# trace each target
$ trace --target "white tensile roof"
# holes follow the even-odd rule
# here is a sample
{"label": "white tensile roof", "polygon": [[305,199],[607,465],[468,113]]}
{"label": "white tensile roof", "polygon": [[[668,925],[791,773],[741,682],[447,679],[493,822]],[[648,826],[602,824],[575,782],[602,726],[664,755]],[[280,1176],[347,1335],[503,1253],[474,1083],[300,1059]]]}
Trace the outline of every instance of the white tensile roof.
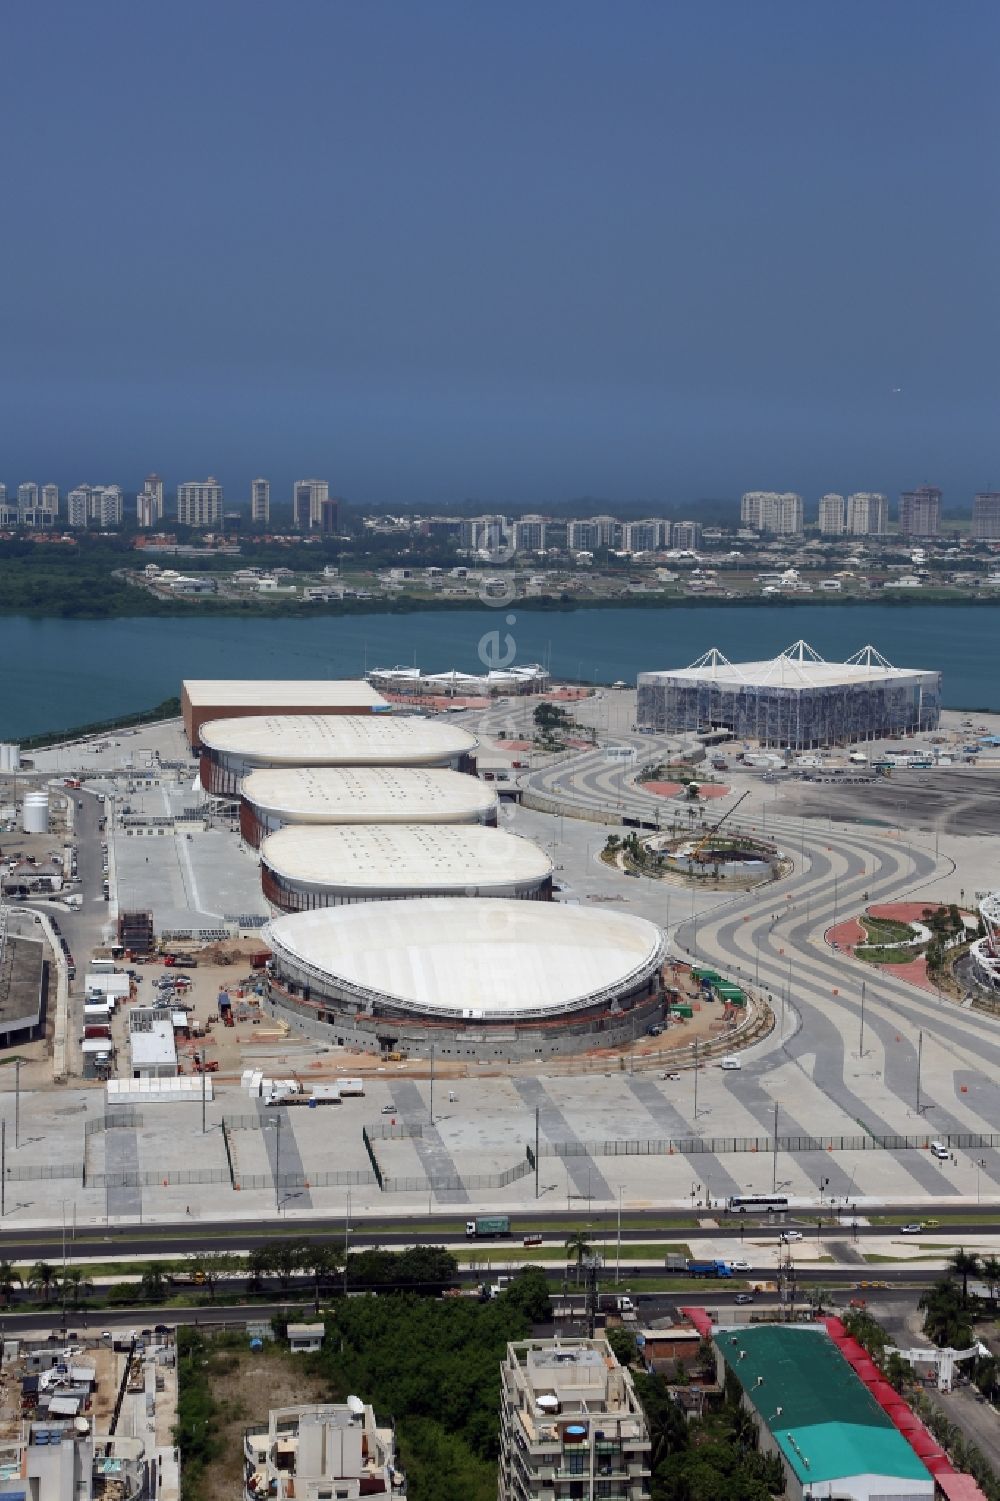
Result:
{"label": "white tensile roof", "polygon": [[895,667],[872,646],[866,646],[844,663],[830,662],[823,659],[805,642],[800,640],[771,660],[732,663],[715,647],[688,667],[640,674],[640,681],[660,681],[717,682],[734,688],[763,687],[810,688],[842,686],[896,680],[925,673],[924,669]]}
{"label": "white tensile roof", "polygon": [[606,998],[608,1003],[654,974],[666,952],[660,929],[645,919],[619,912],[507,898],[430,897],[322,908],[274,919],[262,934],[280,966],[284,957],[310,973],[317,989],[336,986],[360,997],[389,998],[401,1007],[419,1013],[474,1019],[541,1018],[569,1013]]}
{"label": "white tensile roof", "polygon": [[203,747],[253,763],[294,766],[434,764],[475,751],[477,738],[455,725],[418,716],[346,715],[268,715],[210,721],[202,726],[200,736]]}
{"label": "white tensile roof", "polygon": [[552,875],[552,862],[534,843],[508,832],[475,824],[389,824],[375,825],[324,825],[288,826],[266,837],[261,847],[261,859],[274,873],[287,880],[337,890],[414,892],[453,891],[464,886],[480,891],[492,887],[541,884]]}
{"label": "white tensile roof", "polygon": [[256,809],[299,823],[459,822],[481,818],[493,811],[498,800],[494,788],[475,777],[446,768],[362,767],[295,767],[263,768],[250,773],[242,783],[241,796]]}

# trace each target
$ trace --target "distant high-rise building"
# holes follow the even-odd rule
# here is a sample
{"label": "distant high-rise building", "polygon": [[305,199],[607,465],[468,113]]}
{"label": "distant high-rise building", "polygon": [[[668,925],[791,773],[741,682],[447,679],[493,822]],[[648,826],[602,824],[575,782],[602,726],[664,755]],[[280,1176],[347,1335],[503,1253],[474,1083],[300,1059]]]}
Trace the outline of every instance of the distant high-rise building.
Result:
{"label": "distant high-rise building", "polygon": [[31,482],[26,482],[18,485],[17,498],[19,516],[23,520],[26,512],[33,512],[39,506],[39,487],[37,483]]}
{"label": "distant high-rise building", "polygon": [[124,498],[120,485],[81,485],[67,493],[67,522],[70,527],[83,528],[95,521],[104,531],[122,524],[124,509]]}
{"label": "distant high-rise building", "polygon": [[972,539],[977,540],[1000,540],[1000,492],[980,492],[974,497],[972,515]]}
{"label": "distant high-rise building", "polygon": [[569,551],[595,552],[601,545],[601,528],[599,522],[595,519],[578,519],[569,521],[567,529],[567,544]]}
{"label": "distant high-rise building", "polygon": [[100,491],[97,503],[97,518],[102,530],[120,526],[123,520],[124,508],[124,499],[121,487],[113,485],[111,486],[96,487]]}
{"label": "distant high-rise building", "polygon": [[840,536],[844,534],[846,522],[846,505],[844,495],[829,492],[820,498],[818,510],[818,524],[821,534],[825,536]]}
{"label": "distant high-rise building", "polygon": [[221,522],[223,495],[222,486],[214,477],[210,476],[205,482],[188,482],[178,486],[177,497],[177,519],[179,524],[195,527],[217,526]]}
{"label": "distant high-rise building", "polygon": [[159,518],[157,512],[155,495],[143,489],[136,497],[136,518],[137,526],[141,529],[150,529],[157,525]]}
{"label": "distant high-rise building", "polygon": [[491,553],[495,553],[512,546],[512,540],[509,519],[502,515],[483,515],[483,516],[464,518],[461,525],[460,542],[462,548],[471,551],[485,551]]}
{"label": "distant high-rise building", "polygon": [[314,478],[294,482],[292,498],[293,524],[297,529],[304,530],[321,527],[322,522],[322,505],[329,497],[329,483]]}
{"label": "distant high-rise building", "polygon": [[268,479],[258,478],[252,482],[251,491],[251,518],[252,522],[268,523],[270,518],[270,484]]}
{"label": "distant high-rise building", "polygon": [[67,521],[69,526],[73,528],[84,528],[88,525],[89,513],[89,486],[80,486],[69,491],[67,495]]}
{"label": "distant high-rise building", "polygon": [[702,541],[702,527],[700,523],[693,521],[674,522],[670,529],[670,545],[677,550],[698,551]]}
{"label": "distant high-rise building", "polygon": [[58,516],[60,496],[58,484],[47,484],[42,487],[41,502],[42,508],[53,516]]}
{"label": "distant high-rise building", "polygon": [[856,492],[847,497],[846,528],[848,534],[853,536],[874,535],[885,535],[888,531],[888,500],[885,495],[877,492]]}
{"label": "distant high-rise building", "polygon": [[536,515],[528,515],[520,518],[514,523],[513,532],[514,547],[519,551],[534,552],[543,552],[546,547],[546,535],[547,523],[546,518]]}
{"label": "distant high-rise building", "polygon": [[339,500],[335,497],[327,497],[320,502],[320,530],[327,535],[335,535],[338,529],[339,507]]}
{"label": "distant high-rise building", "polygon": [[142,494],[152,496],[153,503],[152,510],[153,520],[150,525],[162,520],[164,513],[164,484],[162,478],[157,473],[151,473],[145,478]]}
{"label": "distant high-rise building", "polygon": [[746,492],[741,498],[741,524],[761,532],[777,535],[797,536],[802,534],[804,525],[802,497],[793,492]]}
{"label": "distant high-rise building", "polygon": [[922,486],[914,491],[901,493],[899,509],[899,527],[901,534],[906,536],[925,537],[936,536],[940,529],[941,489],[930,486]]}
{"label": "distant high-rise building", "polygon": [[662,546],[664,523],[657,519],[649,518],[623,523],[621,546],[623,551],[632,554],[656,551]]}

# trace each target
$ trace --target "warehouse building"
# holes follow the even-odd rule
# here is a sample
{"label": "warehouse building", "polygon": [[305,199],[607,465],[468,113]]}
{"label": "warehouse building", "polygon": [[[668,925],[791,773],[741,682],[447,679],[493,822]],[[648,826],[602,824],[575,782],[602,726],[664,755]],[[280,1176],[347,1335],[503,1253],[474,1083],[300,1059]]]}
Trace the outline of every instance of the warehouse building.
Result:
{"label": "warehouse building", "polygon": [[266,835],[287,826],[415,823],[496,825],[498,800],[495,790],[472,776],[447,769],[415,767],[291,767],[255,771],[245,778],[241,788],[240,825],[243,839],[255,849]]}
{"label": "warehouse building", "polygon": [[194,752],[200,748],[201,726],[210,721],[272,714],[355,715],[390,711],[391,706],[370,684],[362,680],[184,680],[181,693],[182,716],[188,743]]}
{"label": "warehouse building", "polygon": [[275,918],[263,932],[272,954],[266,1008],[318,1040],[385,1053],[401,1049],[426,1057],[432,1045],[438,1055],[485,1060],[527,1058],[572,1053],[631,1042],[662,1015],[661,971],[666,947],[658,926],[629,914],[551,903],[475,897],[429,897],[330,907]]}
{"label": "warehouse building", "polygon": [[721,1375],[739,1384],[743,1404],[757,1421],[761,1451],[779,1456],[786,1475],[785,1497],[792,1501],[833,1497],[848,1501],[933,1501],[935,1485],[931,1474],[820,1323],[726,1328],[715,1333],[715,1346]]}
{"label": "warehouse building", "polygon": [[769,746],[802,749],[841,745],[932,730],[940,723],[941,674],[933,671],[896,668],[869,645],[843,664],[824,661],[805,641],[798,641],[771,661],[734,664],[714,648],[688,668],[639,674],[637,716],[640,729],[662,733],[706,733],[722,731]]}
{"label": "warehouse building", "polygon": [[473,896],[549,900],[552,892],[552,864],[548,856],[530,841],[497,829],[470,825],[390,825],[289,827],[268,836],[261,846],[262,887],[265,898],[277,911],[292,912],[400,897]]}
{"label": "warehouse building", "polygon": [[303,767],[385,767],[404,766],[448,768],[459,771],[474,771],[475,737],[455,725],[417,716],[347,715],[310,715],[275,715],[212,721],[201,726],[201,784],[211,795],[237,796],[244,778],[257,769]]}

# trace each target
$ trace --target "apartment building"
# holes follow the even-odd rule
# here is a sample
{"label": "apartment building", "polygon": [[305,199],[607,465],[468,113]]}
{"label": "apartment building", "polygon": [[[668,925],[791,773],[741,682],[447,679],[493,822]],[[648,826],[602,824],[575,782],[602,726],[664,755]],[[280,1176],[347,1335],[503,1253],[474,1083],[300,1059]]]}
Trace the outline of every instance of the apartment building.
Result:
{"label": "apartment building", "polygon": [[19,512],[38,509],[39,503],[39,485],[33,481],[19,484],[17,491],[17,500]]}
{"label": "apartment building", "polygon": [[464,518],[461,524],[459,541],[462,548],[469,551],[494,553],[511,548],[513,540],[508,519],[501,514]]}
{"label": "apartment building", "polygon": [[825,536],[843,536],[846,528],[846,503],[843,494],[829,493],[820,497],[818,511],[818,523],[821,534]]}
{"label": "apartment building", "polygon": [[846,530],[849,535],[886,535],[888,531],[888,500],[885,495],[877,492],[856,492],[847,497]]}
{"label": "apartment building", "polygon": [[67,493],[67,523],[72,528],[84,528],[91,523],[97,523],[103,531],[121,525],[124,514],[124,497],[120,485],[81,485]]}
{"label": "apartment building", "polygon": [[901,493],[899,508],[899,530],[904,536],[927,537],[939,535],[940,527],[940,517],[942,493],[940,489],[932,486],[921,486],[914,491]]}
{"label": "apartment building", "polygon": [[151,497],[152,504],[149,509],[153,517],[151,525],[162,520],[164,513],[164,483],[161,477],[155,473],[151,473],[145,478],[141,494]]}
{"label": "apartment building", "polygon": [[741,499],[741,525],[758,531],[772,534],[797,536],[802,534],[804,527],[803,504],[801,496],[793,492],[745,492]]}
{"label": "apartment building", "polygon": [[1000,492],[980,492],[974,498],[973,502],[971,535],[974,540],[1000,540]]}
{"label": "apartment building", "polygon": [[543,552],[546,548],[547,519],[541,516],[529,515],[521,518],[514,523],[513,532],[514,548],[519,551]]}
{"label": "apartment building", "polygon": [[159,518],[157,511],[155,495],[149,493],[144,490],[136,496],[136,524],[141,529],[150,529],[158,524]]}
{"label": "apartment building", "polygon": [[[698,551],[702,543],[702,527],[700,523],[693,521],[674,522],[670,530],[669,544],[676,550]],[[668,540],[665,535],[664,542]]]}
{"label": "apartment building", "polygon": [[650,1496],[650,1438],[630,1373],[619,1364],[606,1338],[556,1338],[510,1343],[501,1370],[501,1444],[499,1466],[498,1501],[532,1501],[541,1494],[555,1501],[643,1501]]}
{"label": "apartment building", "polygon": [[622,530],[621,546],[623,551],[631,554],[658,551],[663,543],[664,526],[669,531],[669,524],[657,519],[646,519],[624,523]]}
{"label": "apartment building", "polygon": [[223,491],[221,484],[211,475],[204,482],[186,482],[177,487],[177,520],[179,524],[194,527],[211,527],[220,525],[222,515]]}
{"label": "apartment building", "polygon": [[293,526],[300,530],[319,529],[322,525],[324,504],[329,498],[329,483],[318,479],[304,479],[294,483],[292,495],[292,512]]}
{"label": "apartment building", "polygon": [[59,485],[47,484],[42,487],[41,502],[42,509],[54,516],[58,515],[60,499]]}
{"label": "apartment building", "polygon": [[345,1403],[271,1409],[267,1421],[244,1432],[244,1501],[357,1501],[363,1497],[382,1497],[405,1501],[405,1476],[396,1468],[393,1429],[377,1425],[372,1407],[353,1395]]}
{"label": "apartment building", "polygon": [[601,530],[599,522],[593,519],[570,520],[567,529],[567,545],[570,552],[594,552],[601,547]]}
{"label": "apartment building", "polygon": [[251,484],[251,518],[252,522],[268,523],[270,518],[270,482],[265,478],[256,478]]}

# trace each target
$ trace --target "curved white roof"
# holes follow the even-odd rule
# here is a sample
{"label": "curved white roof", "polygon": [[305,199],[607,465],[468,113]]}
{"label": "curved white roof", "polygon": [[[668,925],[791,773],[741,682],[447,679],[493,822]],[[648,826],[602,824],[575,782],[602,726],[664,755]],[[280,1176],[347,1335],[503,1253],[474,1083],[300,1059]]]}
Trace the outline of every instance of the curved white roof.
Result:
{"label": "curved white roof", "polygon": [[409,893],[483,891],[490,888],[537,887],[552,875],[552,862],[534,843],[507,832],[479,825],[383,824],[355,826],[331,825],[288,826],[268,836],[261,845],[261,860],[278,876],[287,881],[336,891]]}
{"label": "curved white roof", "polygon": [[263,934],[280,967],[283,957],[311,975],[318,988],[333,986],[364,999],[390,1000],[404,1010],[442,1016],[507,1020],[544,1018],[574,1012],[586,1004],[608,1002],[647,979],[661,964],[665,948],[659,928],[644,919],[619,912],[515,899],[434,897],[330,907],[281,917],[268,924]]}
{"label": "curved white roof", "polygon": [[256,769],[242,781],[241,796],[264,815],[270,814],[290,823],[327,824],[433,822],[443,823],[476,821],[492,813],[498,800],[494,788],[470,775],[443,768],[403,767],[285,767]]}
{"label": "curved white roof", "polygon": [[267,715],[209,721],[201,727],[200,737],[203,747],[249,764],[285,766],[438,764],[474,751],[478,743],[474,736],[454,725],[418,716],[371,715]]}

